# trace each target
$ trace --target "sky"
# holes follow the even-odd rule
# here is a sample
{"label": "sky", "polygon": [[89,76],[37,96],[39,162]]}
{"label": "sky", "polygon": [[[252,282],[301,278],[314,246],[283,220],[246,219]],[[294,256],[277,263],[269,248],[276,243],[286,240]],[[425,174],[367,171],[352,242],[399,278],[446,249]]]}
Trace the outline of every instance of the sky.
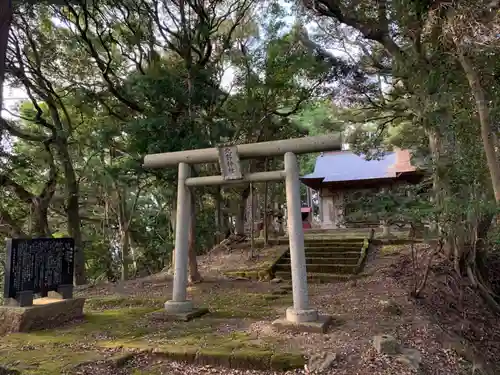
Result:
{"label": "sky", "polygon": [[[4,84],[3,91],[3,95],[4,101],[3,106],[5,109],[9,109],[14,112],[18,106],[22,101],[27,99],[27,95],[24,89],[11,88]],[[2,113],[2,117],[8,119],[13,118],[7,111],[3,110]]]}

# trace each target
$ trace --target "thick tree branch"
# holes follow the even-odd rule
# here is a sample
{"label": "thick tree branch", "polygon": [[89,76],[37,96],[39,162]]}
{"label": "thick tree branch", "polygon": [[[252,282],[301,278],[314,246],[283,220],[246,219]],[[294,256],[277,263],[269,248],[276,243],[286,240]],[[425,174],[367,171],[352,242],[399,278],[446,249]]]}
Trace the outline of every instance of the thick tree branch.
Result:
{"label": "thick tree branch", "polygon": [[12,17],[12,11],[11,2],[7,0],[0,0],[0,113],[2,109],[3,99],[3,94],[2,90],[5,74],[5,66],[7,47],[10,25]]}
{"label": "thick tree branch", "polygon": [[6,120],[2,118],[0,118],[0,129],[3,129],[7,131],[13,136],[20,138],[27,141],[38,142],[43,142],[49,139],[51,137],[47,136],[44,136],[26,133],[20,129],[19,129],[15,126],[11,124]]}
{"label": "thick tree branch", "polygon": [[10,236],[15,237],[23,236],[25,235],[22,229],[22,225],[15,220],[10,214],[9,212],[3,209],[0,209],[0,225],[4,224],[10,228],[7,232],[6,234]]}
{"label": "thick tree branch", "polygon": [[404,53],[390,35],[386,13],[384,5],[385,1],[378,7],[379,16],[384,16],[376,23],[362,22],[357,17],[342,9],[340,0],[304,0],[304,5],[308,8],[321,15],[337,19],[339,22],[358,30],[365,38],[378,42],[384,46],[392,56],[403,58],[404,57]]}
{"label": "thick tree branch", "polygon": [[105,51],[107,55],[108,61],[104,61],[99,54],[94,43],[89,37],[90,29],[90,20],[94,21],[95,24],[99,24],[92,16],[84,4],[82,7],[82,13],[79,13],[73,5],[71,1],[66,1],[66,5],[73,17],[73,19],[65,17],[66,21],[71,23],[77,30],[79,40],[87,50],[94,60],[101,73],[103,78],[106,83],[109,90],[118,100],[133,110],[141,113],[144,109],[137,103],[125,97],[119,90],[113,81],[112,76],[116,77],[111,67],[113,60],[109,48],[104,40],[102,33],[96,30],[96,34],[99,40],[101,46]]}
{"label": "thick tree branch", "polygon": [[3,186],[12,189],[19,199],[27,203],[31,203],[35,196],[24,188],[24,187],[19,184],[12,179],[6,174],[0,174],[0,186]]}

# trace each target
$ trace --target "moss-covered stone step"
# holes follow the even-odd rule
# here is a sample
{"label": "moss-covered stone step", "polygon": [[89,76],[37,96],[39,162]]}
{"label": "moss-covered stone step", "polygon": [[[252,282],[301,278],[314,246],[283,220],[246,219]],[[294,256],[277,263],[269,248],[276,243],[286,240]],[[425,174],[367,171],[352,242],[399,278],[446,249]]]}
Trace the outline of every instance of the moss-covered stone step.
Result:
{"label": "moss-covered stone step", "polygon": [[[329,258],[344,258],[342,259],[351,258],[359,258],[361,254],[361,249],[354,251],[320,251],[306,250],[305,253],[306,257]],[[289,253],[284,256],[289,256]]]}
{"label": "moss-covered stone step", "polygon": [[[315,283],[325,283],[338,282],[342,282],[354,279],[361,277],[361,275],[338,274],[320,273],[308,273],[307,276],[308,282]],[[284,280],[291,280],[291,271],[280,271],[276,272],[275,276],[280,278]]]}
{"label": "moss-covered stone step", "polygon": [[113,367],[119,368],[124,367],[136,358],[141,357],[140,362],[155,361],[162,358],[207,366],[216,366],[237,369],[288,371],[304,367],[305,359],[303,355],[295,353],[275,353],[269,350],[256,348],[245,348],[230,350],[226,348],[200,348],[185,346],[173,346],[169,347],[163,347],[135,352],[127,352],[116,355],[109,359]]}
{"label": "moss-covered stone step", "polygon": [[250,280],[263,281],[271,280],[272,276],[271,268],[267,269],[255,270],[250,269],[248,270],[239,270],[227,271],[223,272],[224,276],[235,278],[246,278]]}
{"label": "moss-covered stone step", "polygon": [[305,247],[304,251],[305,251],[306,255],[308,253],[342,253],[357,253],[359,254],[362,247],[362,245],[358,246],[360,247],[347,248],[323,247]]}
{"label": "moss-covered stone step", "polygon": [[313,249],[318,248],[343,249],[359,249],[363,246],[363,242],[357,242],[340,244],[336,243],[320,242],[316,243],[305,243],[304,246],[305,247]]}
{"label": "moss-covered stone step", "polygon": [[357,253],[359,254],[362,248],[362,245],[359,246],[350,248],[322,247],[305,247],[304,250],[307,253],[330,253],[334,254],[351,253]]}
{"label": "moss-covered stone step", "polygon": [[[308,264],[307,267],[307,272],[314,273],[327,273],[342,274],[355,273],[357,270],[357,265],[347,264]],[[276,271],[286,271],[290,270],[290,264],[277,264],[275,267]]]}
{"label": "moss-covered stone step", "polygon": [[[346,257],[338,256],[332,257],[314,256],[314,257],[306,255],[306,265],[313,264],[350,264],[348,265],[354,264],[354,265],[358,263],[360,256],[359,252],[354,256]],[[288,256],[281,259],[278,264],[290,264],[292,259]]]}
{"label": "moss-covered stone step", "polygon": [[324,243],[333,244],[343,244],[362,243],[364,239],[365,238],[347,238],[343,239],[325,238],[306,238],[305,237],[304,242],[308,244]]}

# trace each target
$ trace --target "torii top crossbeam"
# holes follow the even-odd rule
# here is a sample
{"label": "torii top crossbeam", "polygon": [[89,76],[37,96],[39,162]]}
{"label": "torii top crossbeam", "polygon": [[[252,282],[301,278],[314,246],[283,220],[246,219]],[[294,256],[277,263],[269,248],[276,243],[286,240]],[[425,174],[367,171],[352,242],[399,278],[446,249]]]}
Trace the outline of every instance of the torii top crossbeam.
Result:
{"label": "torii top crossbeam", "polygon": [[[316,136],[247,144],[237,145],[237,151],[240,158],[245,159],[256,158],[264,156],[281,156],[288,152],[292,152],[296,154],[303,154],[317,152],[336,151],[341,149],[342,142],[340,134],[330,134],[328,135]],[[217,148],[207,148],[203,149],[198,149],[165,153],[149,154],[144,157],[143,168],[157,168],[172,167],[177,165],[182,162],[189,164],[212,163],[219,161],[219,156]]]}

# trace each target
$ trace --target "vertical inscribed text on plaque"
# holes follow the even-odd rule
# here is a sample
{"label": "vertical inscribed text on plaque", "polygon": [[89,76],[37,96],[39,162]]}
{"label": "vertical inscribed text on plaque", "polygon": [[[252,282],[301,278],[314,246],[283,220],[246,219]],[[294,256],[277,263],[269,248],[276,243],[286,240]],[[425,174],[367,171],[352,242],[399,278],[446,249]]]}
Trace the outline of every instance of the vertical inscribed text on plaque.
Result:
{"label": "vertical inscribed text on plaque", "polygon": [[222,177],[223,175],[224,180],[233,180],[242,179],[243,175],[242,177],[240,162],[237,150],[237,146],[224,146],[218,148],[219,157],[219,161]]}

